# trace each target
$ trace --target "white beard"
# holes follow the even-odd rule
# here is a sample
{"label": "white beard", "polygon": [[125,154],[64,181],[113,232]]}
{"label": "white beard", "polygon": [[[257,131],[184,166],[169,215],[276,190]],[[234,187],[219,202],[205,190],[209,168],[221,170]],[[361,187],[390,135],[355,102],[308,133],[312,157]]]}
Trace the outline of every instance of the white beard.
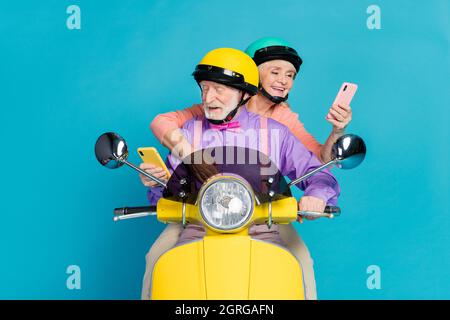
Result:
{"label": "white beard", "polygon": [[[210,105],[203,104],[203,108],[205,115],[206,118],[212,120],[224,120],[228,114],[238,106],[239,102],[239,98],[235,99],[237,100],[231,102],[227,105],[225,106],[214,103]],[[216,107],[220,107],[222,112],[218,113],[216,112],[218,111],[209,111],[208,106]]]}

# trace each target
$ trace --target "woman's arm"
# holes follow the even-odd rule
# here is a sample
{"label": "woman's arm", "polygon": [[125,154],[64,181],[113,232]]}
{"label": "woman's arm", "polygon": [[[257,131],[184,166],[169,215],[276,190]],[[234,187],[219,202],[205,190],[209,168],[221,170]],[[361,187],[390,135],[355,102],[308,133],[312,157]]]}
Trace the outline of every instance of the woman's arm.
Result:
{"label": "woman's arm", "polygon": [[294,136],[304,144],[306,148],[317,156],[321,162],[326,163],[332,159],[332,155],[331,153],[332,147],[336,140],[344,134],[344,130],[345,128],[351,120],[351,115],[352,115],[350,106],[336,105],[331,107],[329,113],[326,118],[326,120],[333,124],[333,129],[326,141],[323,145],[318,142],[313,135],[310,134],[305,128],[298,115],[291,110],[288,105],[281,105],[274,108],[276,108],[272,115],[273,119],[287,126]]}
{"label": "woman's arm", "polygon": [[320,155],[319,159],[324,163],[328,162],[328,161],[332,160],[332,153],[331,153],[333,145],[336,141],[337,139],[343,135],[344,135],[344,131],[335,131],[333,129],[326,141],[325,144],[321,145],[320,151]]}
{"label": "woman's arm", "polygon": [[283,105],[276,106],[271,116],[275,120],[281,123],[287,127],[290,131],[308,150],[315,154],[317,158],[322,161],[321,155],[322,145],[316,140],[314,136],[309,133],[305,128],[303,124],[300,120],[298,114],[294,113],[287,104],[281,104]]}
{"label": "woman's arm", "polygon": [[179,158],[183,158],[184,157],[193,151],[191,144],[186,140],[180,128],[184,125],[184,123],[196,116],[203,115],[203,110],[201,104],[196,104],[189,108],[159,115],[151,122],[150,127],[153,133],[161,143],[165,146],[175,155]]}
{"label": "woman's arm", "polygon": [[333,144],[335,143],[337,139],[345,134],[345,128],[350,122],[352,118],[352,111],[350,105],[337,104],[339,105],[332,105],[325,119],[333,125],[332,131],[329,136],[324,145],[321,146],[321,161],[325,163],[332,160],[332,156],[331,152]]}

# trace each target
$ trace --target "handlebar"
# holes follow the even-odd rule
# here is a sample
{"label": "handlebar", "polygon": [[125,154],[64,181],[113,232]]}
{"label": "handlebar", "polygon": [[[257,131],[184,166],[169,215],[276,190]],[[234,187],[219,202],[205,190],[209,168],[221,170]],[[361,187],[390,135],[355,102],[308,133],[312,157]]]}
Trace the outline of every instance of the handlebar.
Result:
{"label": "handlebar", "polygon": [[340,208],[336,206],[326,206],[324,210],[324,212],[304,211],[298,211],[298,213],[297,214],[303,217],[319,218],[322,217],[332,218],[340,216],[341,212]]}
{"label": "handlebar", "polygon": [[129,207],[115,208],[114,211],[114,216],[113,220],[116,221],[122,220],[142,217],[147,216],[156,215],[156,206],[143,206],[139,207]]}
{"label": "handlebar", "polygon": [[[156,215],[156,206],[143,206],[139,207],[123,207],[114,209],[114,216],[113,220],[116,221],[129,219],[142,217]],[[298,211],[297,214],[303,217],[319,218],[322,217],[332,218],[340,216],[341,212],[340,208],[335,206],[325,206],[324,212],[304,211]]]}

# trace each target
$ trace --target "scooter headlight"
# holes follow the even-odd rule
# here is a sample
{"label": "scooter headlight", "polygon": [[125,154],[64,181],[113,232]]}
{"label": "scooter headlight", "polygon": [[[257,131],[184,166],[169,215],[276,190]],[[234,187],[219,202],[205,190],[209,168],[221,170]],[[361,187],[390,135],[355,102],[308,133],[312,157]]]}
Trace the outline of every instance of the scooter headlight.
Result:
{"label": "scooter headlight", "polygon": [[213,181],[203,187],[204,189],[200,196],[200,212],[205,222],[213,228],[221,230],[228,231],[239,228],[247,222],[253,212],[254,204],[254,199],[251,187],[245,184],[238,179],[228,178],[222,178]]}

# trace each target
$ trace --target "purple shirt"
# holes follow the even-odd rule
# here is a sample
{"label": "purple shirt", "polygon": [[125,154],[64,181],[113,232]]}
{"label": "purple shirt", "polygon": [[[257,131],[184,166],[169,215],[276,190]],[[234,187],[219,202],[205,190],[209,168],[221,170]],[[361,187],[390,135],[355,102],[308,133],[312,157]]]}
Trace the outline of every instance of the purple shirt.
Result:
{"label": "purple shirt", "polygon": [[[313,153],[308,150],[289,130],[286,126],[272,119],[268,119],[248,111],[245,107],[241,107],[240,111],[232,121],[238,121],[241,127],[237,129],[227,129],[221,130],[211,129],[209,121],[203,117],[196,117],[186,122],[182,128],[184,135],[189,142],[194,145],[195,150],[204,148],[220,146],[233,146],[250,148],[266,153],[277,166],[283,175],[288,177],[292,180],[305,174],[318,167],[322,164]],[[329,205],[336,205],[340,191],[338,183],[329,170],[325,169],[296,185],[304,191],[304,196],[312,196],[322,199]],[[162,192],[162,187],[149,188],[148,197],[151,204],[155,205],[161,196]],[[169,171],[173,172],[176,167],[181,161],[173,155],[169,155],[166,161]]]}

